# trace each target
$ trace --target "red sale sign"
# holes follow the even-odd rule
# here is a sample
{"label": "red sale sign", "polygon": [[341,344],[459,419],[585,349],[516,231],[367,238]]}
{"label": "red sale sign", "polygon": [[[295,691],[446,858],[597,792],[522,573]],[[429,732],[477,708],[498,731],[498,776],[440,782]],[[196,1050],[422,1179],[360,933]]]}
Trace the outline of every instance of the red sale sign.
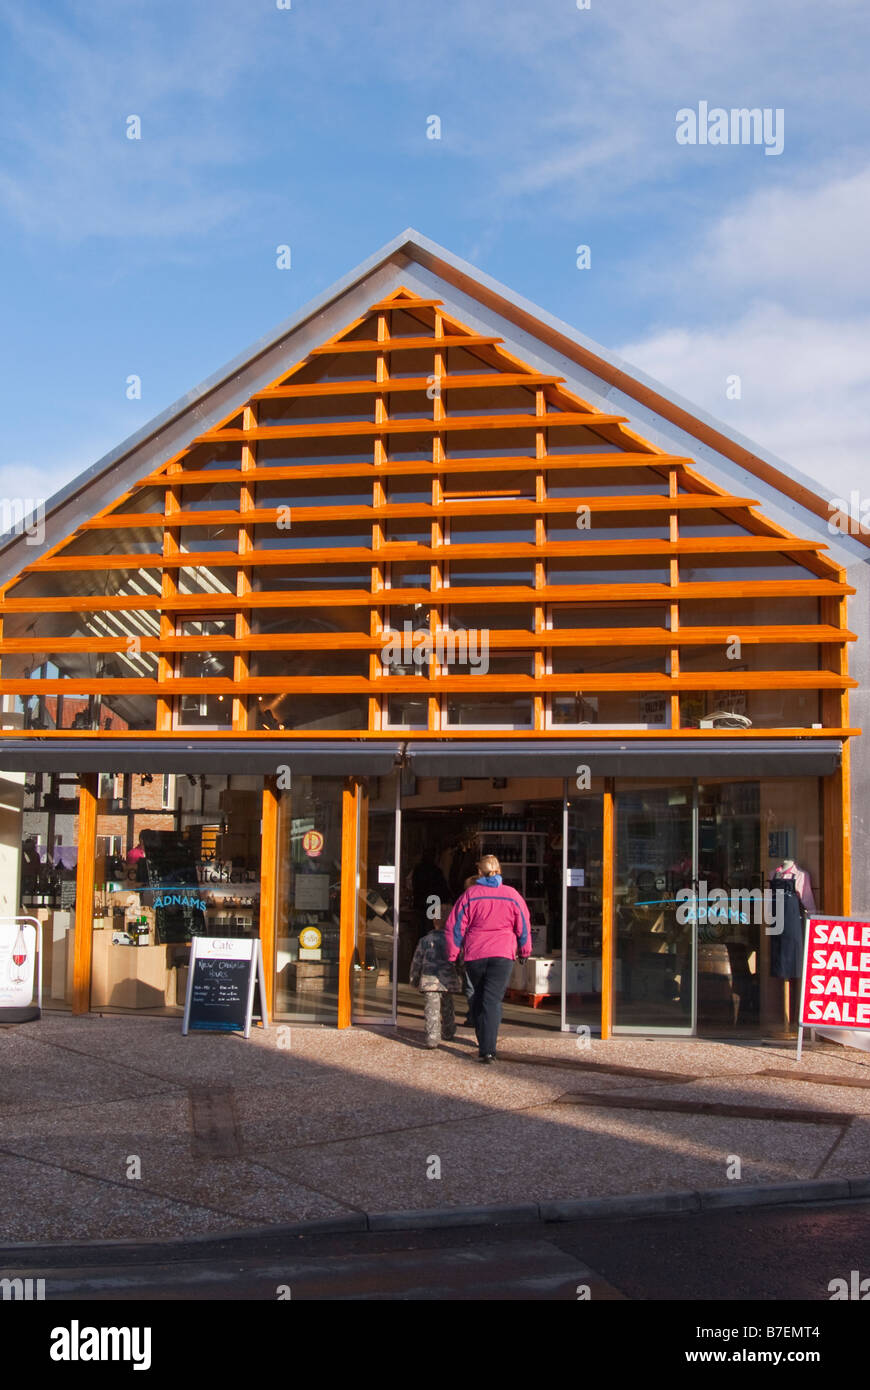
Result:
{"label": "red sale sign", "polygon": [[810,917],[807,923],[800,1017],[800,1028],[808,1027],[870,1031],[870,921],[853,919]]}

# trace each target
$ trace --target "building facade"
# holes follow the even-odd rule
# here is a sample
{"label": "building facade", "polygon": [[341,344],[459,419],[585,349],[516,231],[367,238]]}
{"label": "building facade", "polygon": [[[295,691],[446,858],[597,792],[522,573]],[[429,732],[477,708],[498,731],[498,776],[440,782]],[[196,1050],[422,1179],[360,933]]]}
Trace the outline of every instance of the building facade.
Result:
{"label": "building facade", "polygon": [[0,767],[4,768],[0,884],[4,910],[43,918],[47,1000],[57,1008],[175,1012],[183,995],[191,935],[260,934],[275,1016],[338,1025],[396,1019],[417,934],[456,897],[481,850],[495,852],[532,910],[534,960],[514,972],[511,1000],[557,1028],[682,1033],[782,1028],[794,1014],[794,980],[782,966],[770,879],[796,865],[806,897],[828,913],[865,912],[870,898],[862,845],[866,774],[860,735],[867,628],[867,539],[831,525],[832,503],[805,479],[415,233],[406,233],[298,316],[72,483],[47,505],[43,535],[14,534],[2,549]]}

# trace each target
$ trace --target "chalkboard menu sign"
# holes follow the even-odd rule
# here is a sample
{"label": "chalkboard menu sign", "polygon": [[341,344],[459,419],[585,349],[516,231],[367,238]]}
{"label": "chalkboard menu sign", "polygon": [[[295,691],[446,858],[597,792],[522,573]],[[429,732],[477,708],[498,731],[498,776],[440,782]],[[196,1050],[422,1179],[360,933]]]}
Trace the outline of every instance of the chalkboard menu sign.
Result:
{"label": "chalkboard menu sign", "polygon": [[245,1037],[249,1037],[254,1008],[255,989],[259,990],[259,1015],[264,1027],[269,1025],[265,997],[262,951],[259,939],[195,937],[192,942],[182,1033],[186,1035],[190,1031],[243,1032]]}

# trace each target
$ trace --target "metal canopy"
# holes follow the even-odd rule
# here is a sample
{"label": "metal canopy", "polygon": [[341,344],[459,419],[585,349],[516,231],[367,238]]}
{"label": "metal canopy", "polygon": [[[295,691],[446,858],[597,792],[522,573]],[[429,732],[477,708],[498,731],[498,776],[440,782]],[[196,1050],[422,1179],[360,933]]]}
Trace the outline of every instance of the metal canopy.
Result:
{"label": "metal canopy", "polygon": [[319,741],[247,741],[242,738],[229,740],[33,739],[4,741],[0,748],[0,769],[11,772],[132,772],[274,774],[284,764],[293,772],[326,775],[386,775],[403,760],[418,777],[574,776],[580,764],[588,766],[592,776],[771,776],[830,775],[840,767],[842,746],[839,740],[812,739],[704,740],[673,744],[650,740],[451,740],[431,743],[351,740]]}
{"label": "metal canopy", "polygon": [[538,776],[574,776],[579,765],[588,766],[592,776],[670,777],[675,776],[774,776],[829,775],[840,767],[842,747],[839,740],[697,740],[676,744],[647,740],[618,741],[585,740],[581,737],[570,741],[457,741],[436,743],[409,742],[406,758],[415,774],[424,778],[446,775],[472,777]]}
{"label": "metal canopy", "polygon": [[384,775],[391,771],[399,759],[401,746],[398,742],[326,741],[206,740],[186,742],[182,739],[132,740],[85,739],[71,740],[11,740],[0,745],[0,767],[9,771],[142,773],[146,772],[234,774],[251,773],[261,775],[276,774],[281,766],[290,766],[291,772],[330,775]]}

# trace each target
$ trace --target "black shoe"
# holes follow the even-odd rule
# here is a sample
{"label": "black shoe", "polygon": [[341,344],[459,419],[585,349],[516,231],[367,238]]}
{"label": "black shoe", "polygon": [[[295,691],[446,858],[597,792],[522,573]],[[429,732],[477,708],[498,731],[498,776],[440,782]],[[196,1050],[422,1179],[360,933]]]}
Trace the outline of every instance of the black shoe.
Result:
{"label": "black shoe", "polygon": [[481,1063],[488,1064],[494,1063],[496,1059],[495,1054],[479,1054],[478,1059]]}

